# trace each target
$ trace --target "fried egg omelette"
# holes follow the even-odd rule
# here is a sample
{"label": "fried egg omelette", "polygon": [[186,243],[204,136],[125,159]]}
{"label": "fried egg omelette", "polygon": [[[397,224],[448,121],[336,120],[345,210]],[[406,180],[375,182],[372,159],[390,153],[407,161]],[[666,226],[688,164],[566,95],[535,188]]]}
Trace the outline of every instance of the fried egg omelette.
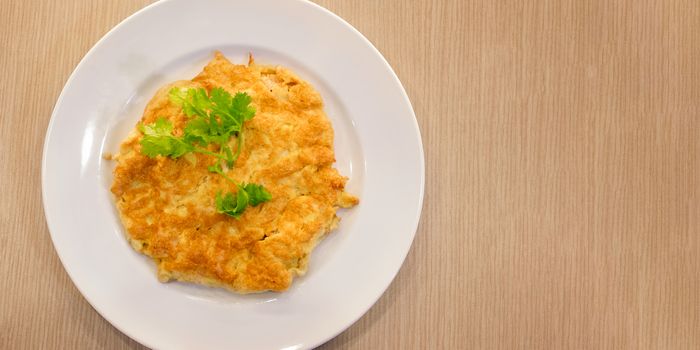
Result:
{"label": "fried egg omelette", "polygon": [[294,277],[306,273],[310,253],[320,240],[338,225],[337,208],[350,208],[358,203],[358,199],[344,191],[347,179],[331,166],[335,161],[332,126],[324,112],[322,99],[311,85],[286,68],[256,64],[251,57],[247,65],[232,64],[219,52],[194,79],[173,82],[158,90],[145,109],[141,122],[147,125],[164,116],[174,125],[174,135],[181,134],[188,117],[167,96],[171,88],[203,88],[208,91],[219,86],[232,94],[243,91],[253,98],[251,104],[257,111],[254,117],[243,125],[244,144],[241,154],[233,167],[226,170],[226,175],[239,182],[263,184],[273,197],[270,201],[247,209],[238,219],[217,212],[214,203],[217,192],[223,190],[235,191],[235,186],[207,169],[217,160],[205,154],[191,153],[176,159],[160,156],[152,158],[142,155],[140,141],[143,135],[136,127],[123,142],[113,159],[117,161],[111,190],[129,242],[134,249],[155,260],[159,281],[177,280],[225,288],[240,293],[287,290]]}

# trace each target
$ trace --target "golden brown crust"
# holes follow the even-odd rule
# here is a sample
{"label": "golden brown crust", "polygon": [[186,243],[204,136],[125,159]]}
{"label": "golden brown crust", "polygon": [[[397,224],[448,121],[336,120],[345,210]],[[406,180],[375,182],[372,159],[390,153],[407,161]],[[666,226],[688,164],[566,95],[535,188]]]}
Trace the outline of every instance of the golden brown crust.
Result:
{"label": "golden brown crust", "polygon": [[238,220],[215,212],[214,198],[218,191],[236,191],[220,176],[210,173],[206,168],[215,162],[211,156],[191,154],[175,159],[162,157],[148,158],[140,153],[141,132],[133,131],[121,146],[114,175],[113,192],[118,210],[132,247],[156,260],[159,278],[163,281],[174,279],[224,287],[238,292],[281,291],[288,288],[294,276],[305,273],[308,256],[320,239],[337,226],[336,208],[355,206],[359,200],[343,191],[347,179],[334,170],[333,129],[323,110],[322,100],[313,87],[285,68],[256,65],[251,57],[249,66],[232,64],[219,52],[193,81],[179,81],[161,88],[147,106],[141,121],[150,123],[163,116],[174,122],[176,134],[181,133],[187,118],[178,107],[168,101],[168,92],[173,86],[214,88],[222,87],[232,94],[243,91],[249,94],[257,111],[256,116],[244,125],[245,146],[233,169],[227,175],[239,182],[249,182],[263,184],[273,196],[272,200],[256,207],[249,207]]}

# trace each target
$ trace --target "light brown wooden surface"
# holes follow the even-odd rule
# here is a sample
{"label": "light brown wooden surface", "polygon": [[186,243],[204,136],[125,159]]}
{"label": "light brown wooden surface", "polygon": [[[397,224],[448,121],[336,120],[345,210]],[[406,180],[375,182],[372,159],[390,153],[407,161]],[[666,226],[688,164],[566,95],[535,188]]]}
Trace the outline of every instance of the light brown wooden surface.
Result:
{"label": "light brown wooden surface", "polygon": [[[398,277],[377,304],[357,323],[322,348],[327,349],[429,348],[538,349],[700,349],[700,1],[678,1],[382,1],[321,0],[321,4],[352,23],[373,42],[393,66],[412,100],[423,136],[427,166],[426,194],[422,221],[412,249]],[[149,2],[142,0],[3,1],[0,5],[0,193],[0,349],[124,349],[141,347],[103,320],[82,297],[64,272],[50,241],[41,206],[40,163],[43,140],[52,107],[69,74],[89,48],[111,27]]]}

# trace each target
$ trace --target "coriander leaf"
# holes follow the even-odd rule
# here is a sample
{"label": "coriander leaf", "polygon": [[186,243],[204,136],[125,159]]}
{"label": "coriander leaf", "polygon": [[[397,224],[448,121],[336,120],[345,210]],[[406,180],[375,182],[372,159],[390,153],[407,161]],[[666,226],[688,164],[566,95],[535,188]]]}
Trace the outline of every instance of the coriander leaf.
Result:
{"label": "coriander leaf", "polygon": [[241,130],[243,122],[252,118],[255,114],[255,109],[250,106],[252,99],[248,94],[239,92],[233,98],[228,92],[221,88],[215,88],[210,91],[211,99],[211,107],[212,113],[220,117],[222,126],[225,132],[237,132]]}
{"label": "coriander leaf", "polygon": [[252,119],[256,112],[255,108],[249,105],[252,100],[250,96],[246,93],[240,92],[233,97],[230,109],[232,112],[242,117],[242,121],[246,121]]}
{"label": "coriander leaf", "polygon": [[232,97],[228,92],[221,88],[213,88],[210,92],[211,99],[212,105],[212,110],[215,114],[219,115],[224,114],[228,114],[228,108],[231,104]]}
{"label": "coriander leaf", "polygon": [[227,143],[233,134],[240,134],[244,122],[251,119],[255,114],[255,109],[250,105],[252,98],[245,93],[240,92],[233,96],[224,89],[218,87],[211,89],[209,96],[204,88],[197,89],[193,88],[188,89],[172,88],[169,94],[170,100],[175,104],[181,106],[186,115],[195,118],[188,123],[197,124],[193,129],[199,132],[191,132],[190,140],[195,140],[202,143],[210,142],[220,145]]}
{"label": "coriander leaf", "polygon": [[154,123],[146,125],[141,123],[139,125],[139,130],[147,135],[154,135],[169,134],[173,131],[173,126],[171,122],[167,119],[163,117],[159,117]]}
{"label": "coriander leaf", "polygon": [[194,89],[196,88],[183,89],[175,87],[169,91],[169,98],[171,102],[183,108],[183,112],[189,117],[196,115],[204,117],[208,116],[207,110],[211,109],[211,104],[204,88]]}
{"label": "coriander leaf", "polygon": [[235,114],[232,114],[231,109],[232,98],[230,94],[221,88],[215,88],[211,90],[212,110],[212,115],[218,116],[221,120],[221,132],[231,133],[240,131],[242,126],[243,121],[241,117]]}
{"label": "coriander leaf", "polygon": [[[224,126],[219,121],[214,113],[212,112],[209,116],[209,123],[212,136],[220,136],[225,135],[226,137],[230,137],[230,133],[226,133]],[[223,138],[222,140],[216,141],[217,142],[224,142]]]}
{"label": "coriander leaf", "polygon": [[211,89],[210,94],[212,102],[217,105],[221,106],[225,106],[230,105],[232,97],[231,96],[227,91],[222,88],[218,87],[216,87]]}
{"label": "coriander leaf", "polygon": [[183,131],[184,133],[184,140],[187,142],[192,143],[196,142],[206,146],[206,145],[210,143],[210,138],[211,134],[210,125],[205,118],[198,117],[189,121],[186,125]]}
{"label": "coriander leaf", "polygon": [[237,193],[236,198],[237,204],[236,208],[241,208],[241,212],[247,207],[249,199],[249,197],[246,191],[244,190],[239,186],[239,190]]}
{"label": "coriander leaf", "polygon": [[187,89],[182,89],[175,87],[170,90],[168,95],[169,97],[170,102],[176,105],[181,106],[184,104],[187,97]]}
{"label": "coriander leaf", "polygon": [[[204,88],[194,89],[188,89],[188,100],[190,100],[193,108],[197,111],[197,114],[206,115],[206,112],[206,111],[211,109],[211,103],[206,91]],[[204,111],[205,113],[202,114],[198,111]]]}
{"label": "coriander leaf", "polygon": [[257,184],[250,183],[248,184],[243,184],[242,186],[247,193],[249,197],[249,201],[252,206],[256,206],[261,203],[269,201],[272,197],[270,193],[261,185]]}
{"label": "coriander leaf", "polygon": [[144,136],[140,143],[142,147],[142,152],[147,156],[153,158],[159,155],[166,156],[173,158],[177,158],[191,151],[191,147],[188,145],[170,136]]}
{"label": "coriander leaf", "polygon": [[248,204],[248,194],[243,188],[239,186],[239,190],[235,195],[231,192],[227,193],[222,197],[221,192],[217,193],[215,200],[217,212],[225,214],[233,217],[238,219],[243,212],[246,208]]}
{"label": "coriander leaf", "polygon": [[192,151],[192,146],[172,135],[173,126],[171,122],[165,118],[161,117],[153,123],[148,125],[140,124],[138,129],[145,134],[140,143],[142,147],[142,152],[149,157],[153,158],[159,155],[168,156],[173,158],[177,158],[188,152]]}

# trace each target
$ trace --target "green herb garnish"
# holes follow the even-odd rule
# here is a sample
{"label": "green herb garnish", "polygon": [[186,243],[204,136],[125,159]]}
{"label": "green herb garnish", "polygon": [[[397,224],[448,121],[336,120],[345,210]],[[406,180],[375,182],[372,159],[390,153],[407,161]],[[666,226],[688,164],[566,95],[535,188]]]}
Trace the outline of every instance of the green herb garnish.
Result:
{"label": "green herb garnish", "polygon": [[[162,117],[149,125],[140,124],[138,128],[144,135],[140,142],[142,153],[152,158],[159,155],[173,158],[177,158],[191,152],[201,153],[217,158],[215,165],[208,167],[209,171],[219,174],[238,187],[236,194],[229,192],[222,196],[220,191],[216,197],[216,207],[218,212],[238,218],[249,204],[255,206],[271,199],[271,194],[260,184],[239,184],[226,175],[222,166],[223,161],[228,168],[233,167],[240,154],[244,143],[243,130],[243,123],[254,117],[256,110],[250,105],[251,97],[245,93],[238,93],[233,97],[222,88],[213,88],[208,95],[205,89],[188,89],[172,88],[169,93],[170,102],[182,107],[186,116],[190,117],[183,130],[183,136],[174,136],[172,122]],[[237,136],[235,153],[229,144],[232,136]],[[216,151],[210,150],[210,145],[214,145]]]}
{"label": "green herb garnish", "polygon": [[266,191],[264,187],[256,184],[239,184],[237,193],[235,195],[230,192],[222,196],[221,192],[217,193],[216,200],[216,207],[218,212],[226,214],[235,218],[238,218],[247,207],[249,205],[254,207],[271,199],[271,194]]}

